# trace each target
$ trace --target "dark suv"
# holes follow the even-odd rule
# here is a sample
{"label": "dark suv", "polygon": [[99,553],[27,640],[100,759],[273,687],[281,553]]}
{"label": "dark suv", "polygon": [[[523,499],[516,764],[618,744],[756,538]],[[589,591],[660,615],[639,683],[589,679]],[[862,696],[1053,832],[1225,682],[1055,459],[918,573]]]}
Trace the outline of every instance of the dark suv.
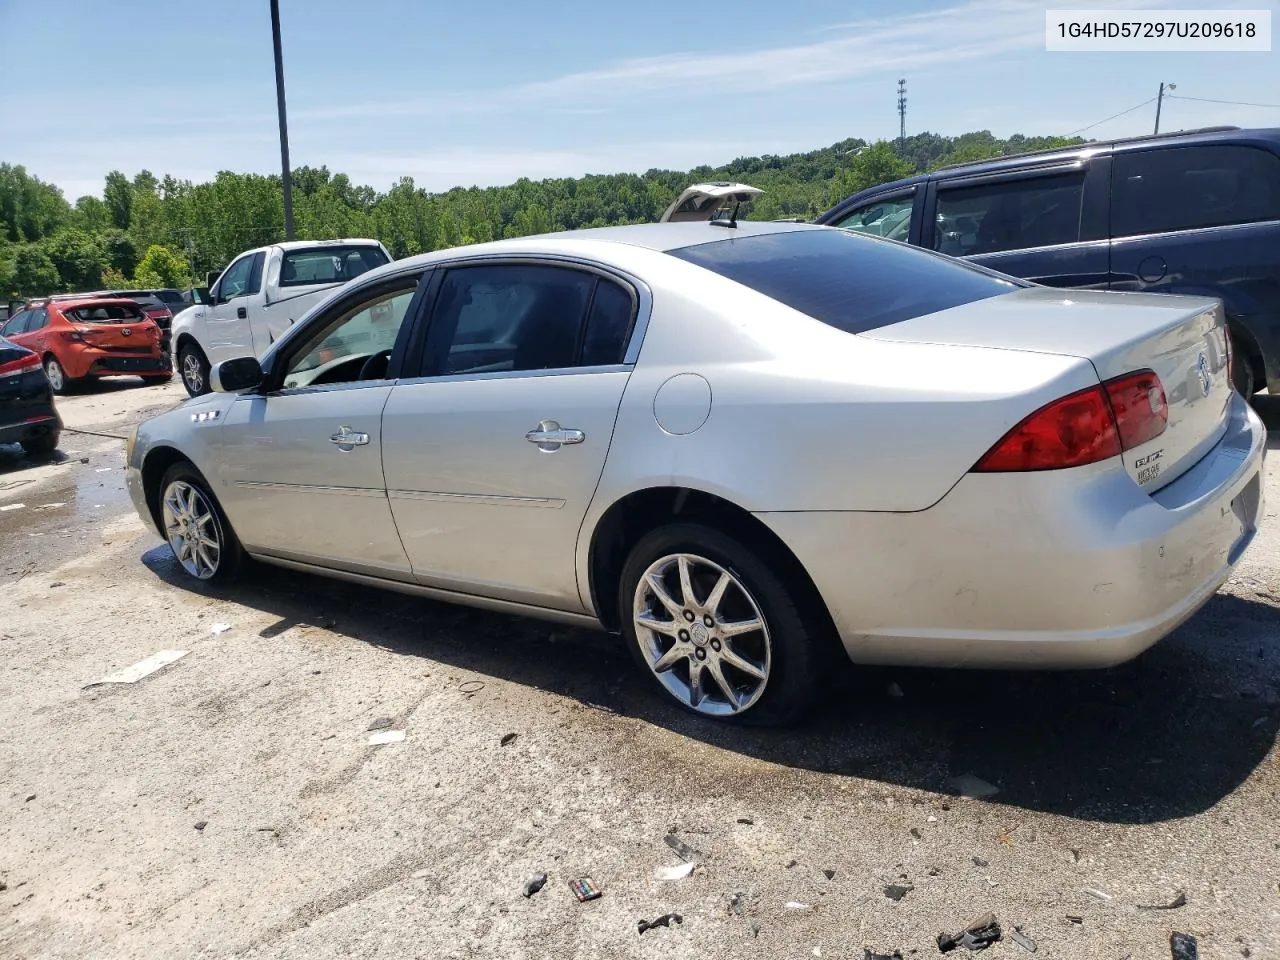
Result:
{"label": "dark suv", "polygon": [[871,188],[852,196],[818,218],[816,222],[920,245],[1049,286],[1212,296],[1223,300],[1239,361],[1234,364],[1236,387],[1247,396],[1264,386],[1280,394],[1280,129],[1214,128],[1183,133],[1095,143],[956,166]]}

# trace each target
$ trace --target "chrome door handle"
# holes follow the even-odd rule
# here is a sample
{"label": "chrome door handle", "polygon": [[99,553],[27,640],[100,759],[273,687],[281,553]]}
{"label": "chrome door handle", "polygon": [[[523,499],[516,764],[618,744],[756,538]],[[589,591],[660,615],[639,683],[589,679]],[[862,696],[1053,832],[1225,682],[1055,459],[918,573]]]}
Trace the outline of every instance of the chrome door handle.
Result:
{"label": "chrome door handle", "polygon": [[584,442],[586,437],[584,432],[576,429],[562,428],[558,422],[553,420],[542,420],[536,428],[525,435],[526,440],[536,444],[542,452],[556,452],[562,445],[571,444],[578,444]]}
{"label": "chrome door handle", "polygon": [[329,441],[335,444],[344,452],[349,452],[356,446],[367,445],[370,441],[369,434],[362,432],[352,431],[349,426],[342,425],[338,432],[330,436]]}

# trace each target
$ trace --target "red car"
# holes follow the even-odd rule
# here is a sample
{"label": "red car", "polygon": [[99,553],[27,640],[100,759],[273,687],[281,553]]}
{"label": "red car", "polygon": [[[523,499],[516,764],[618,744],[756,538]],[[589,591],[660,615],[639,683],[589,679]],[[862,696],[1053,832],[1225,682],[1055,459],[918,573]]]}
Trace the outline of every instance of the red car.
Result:
{"label": "red car", "polygon": [[38,306],[31,305],[7,321],[0,334],[40,355],[49,383],[57,393],[65,393],[78,382],[91,377],[130,375],[141,377],[148,381],[168,381],[173,373],[170,359],[161,347],[161,331],[136,302],[122,298],[77,298],[63,300],[51,299]]}

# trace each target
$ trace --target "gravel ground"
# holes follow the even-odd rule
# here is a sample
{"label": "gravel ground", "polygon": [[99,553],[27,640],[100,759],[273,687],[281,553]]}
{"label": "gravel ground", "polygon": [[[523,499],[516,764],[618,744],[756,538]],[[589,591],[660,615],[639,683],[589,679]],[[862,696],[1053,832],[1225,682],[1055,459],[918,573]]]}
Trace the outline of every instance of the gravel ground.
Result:
{"label": "gravel ground", "polygon": [[[0,506],[24,504],[0,515],[0,956],[18,958],[292,957],[461,958],[818,957],[863,959],[863,950],[936,957],[936,936],[993,911],[1007,933],[987,956],[1023,956],[1008,934],[1017,924],[1047,958],[1169,958],[1171,930],[1195,935],[1203,958],[1280,957],[1280,828],[1276,828],[1280,710],[1280,526],[1270,519],[1232,582],[1190,623],[1136,662],[1103,673],[1033,674],[883,670],[850,671],[832,702],[803,727],[778,733],[725,728],[667,709],[612,638],[265,568],[231,590],[195,588],[133,514],[123,487],[121,440],[129,424],[182,398],[180,386],[138,388],[123,380],[62,400],[65,457],[32,466],[15,447],[0,447]],[[90,685],[108,673],[170,648],[187,655],[133,685]],[[697,852],[698,867],[685,880],[656,880],[655,870],[680,864],[669,833]],[[955,797],[950,780],[969,773],[1000,788],[988,800]],[[604,896],[580,905],[567,883],[590,876]],[[636,923],[674,910],[684,922],[638,935]],[[403,742],[369,746],[370,727],[405,731]],[[526,900],[520,886],[534,870],[550,875],[543,891]],[[1280,398],[1257,401],[1268,422],[1280,425]],[[1267,479],[1269,503],[1280,504],[1274,462]],[[1182,893],[1185,907],[1144,911]],[[910,888],[897,902],[883,893],[890,883]]]}

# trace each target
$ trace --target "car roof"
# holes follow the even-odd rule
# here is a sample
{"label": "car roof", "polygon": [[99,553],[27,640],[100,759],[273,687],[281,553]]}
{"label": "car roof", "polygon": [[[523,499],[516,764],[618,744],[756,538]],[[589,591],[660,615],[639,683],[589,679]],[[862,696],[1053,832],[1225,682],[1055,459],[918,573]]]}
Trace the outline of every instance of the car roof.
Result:
{"label": "car roof", "polygon": [[379,240],[368,238],[348,238],[344,239],[293,241],[286,241],[271,245],[286,252],[294,250],[320,248],[335,246],[349,246],[356,245],[379,246]]}

